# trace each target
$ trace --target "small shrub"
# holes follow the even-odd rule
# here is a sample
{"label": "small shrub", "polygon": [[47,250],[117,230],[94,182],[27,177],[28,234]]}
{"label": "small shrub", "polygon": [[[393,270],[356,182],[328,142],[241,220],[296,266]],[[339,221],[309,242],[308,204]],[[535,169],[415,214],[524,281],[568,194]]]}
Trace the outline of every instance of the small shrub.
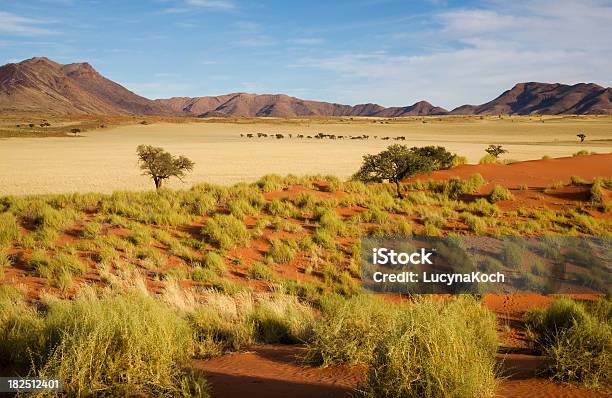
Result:
{"label": "small shrub", "polygon": [[506,188],[502,186],[498,185],[496,185],[492,190],[490,194],[489,195],[489,200],[493,203],[504,200],[511,200],[514,198],[511,192]]}

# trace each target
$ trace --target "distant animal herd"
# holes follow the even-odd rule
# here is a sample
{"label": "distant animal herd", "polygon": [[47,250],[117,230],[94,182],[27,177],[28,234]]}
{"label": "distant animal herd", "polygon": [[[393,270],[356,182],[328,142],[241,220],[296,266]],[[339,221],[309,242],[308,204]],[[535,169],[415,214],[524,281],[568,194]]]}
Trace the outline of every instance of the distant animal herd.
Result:
{"label": "distant animal herd", "polygon": [[283,139],[287,138],[292,139],[292,138],[301,139],[327,139],[334,140],[338,139],[365,140],[372,138],[373,139],[403,141],[407,140],[405,136],[398,136],[394,137],[384,136],[357,135],[342,135],[319,133],[315,135],[294,134],[290,133],[289,134],[273,133],[269,134],[265,133],[246,133],[248,134],[241,133],[239,137],[254,138],[270,138]]}

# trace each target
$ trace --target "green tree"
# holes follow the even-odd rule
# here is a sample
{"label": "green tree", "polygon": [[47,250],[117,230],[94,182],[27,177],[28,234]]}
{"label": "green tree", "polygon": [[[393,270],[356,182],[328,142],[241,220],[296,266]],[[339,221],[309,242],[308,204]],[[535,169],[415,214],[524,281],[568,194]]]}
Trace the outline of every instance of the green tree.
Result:
{"label": "green tree", "polygon": [[403,200],[400,184],[402,180],[416,174],[430,171],[434,169],[434,162],[429,158],[422,156],[406,146],[397,144],[389,146],[386,150],[374,155],[365,155],[363,158],[363,163],[361,167],[352,178],[364,182],[382,182],[387,181],[395,184],[398,197]]}
{"label": "green tree", "polygon": [[490,144],[487,149],[485,149],[486,152],[496,158],[497,158],[502,154],[509,152],[500,145],[496,145]]}
{"label": "green tree", "polygon": [[160,147],[156,147],[149,145],[139,145],[137,148],[137,154],[139,159],[141,171],[143,169],[143,175],[147,175],[151,177],[155,183],[156,189],[160,189],[162,185],[162,181],[171,177],[176,177],[182,180],[186,173],[192,170],[194,166],[194,162],[183,156],[174,156]]}
{"label": "green tree", "polygon": [[455,159],[456,155],[447,151],[445,147],[439,146],[427,146],[423,147],[412,147],[411,151],[418,155],[428,158],[432,161],[433,167],[435,170],[442,169],[447,169],[452,167]]}

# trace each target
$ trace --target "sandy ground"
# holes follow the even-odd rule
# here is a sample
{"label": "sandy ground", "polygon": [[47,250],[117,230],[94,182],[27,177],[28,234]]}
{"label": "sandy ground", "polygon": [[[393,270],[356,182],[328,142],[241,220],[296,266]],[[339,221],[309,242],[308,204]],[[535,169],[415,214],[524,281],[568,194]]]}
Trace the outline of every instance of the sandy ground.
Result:
{"label": "sandy ground", "polygon": [[[160,145],[172,153],[186,155],[196,162],[195,170],[182,182],[175,180],[168,185],[175,188],[188,187],[199,182],[231,184],[241,181],[253,181],[266,174],[332,174],[345,179],[357,170],[364,154],[377,152],[397,141],[379,139],[383,136],[406,136],[405,144],[412,146],[442,145],[476,163],[484,154],[484,148],[491,143],[503,144],[510,152],[506,157],[521,160],[541,158],[544,154],[554,157],[570,155],[581,149],[603,153],[612,152],[612,119],[535,121],[485,120],[475,118],[462,121],[430,121],[423,123],[419,120],[381,124],[367,122],[316,122],[310,121],[239,123],[217,122],[172,124],[130,125],[87,132],[80,137],[19,138],[0,139],[0,194],[22,194],[127,190],[152,189],[152,183],[138,170],[135,151],[138,144]],[[254,138],[241,138],[240,134],[255,133],[273,133],[314,135],[318,133],[342,135],[361,135],[380,136],[367,140],[338,140]],[[587,142],[580,144],[575,136],[579,130],[587,133]]]}
{"label": "sandy ground", "polygon": [[463,165],[447,170],[441,170],[413,178],[412,180],[432,178],[438,180],[444,180],[454,176],[464,179],[475,173],[480,173],[490,185],[497,184],[510,188],[517,188],[524,183],[530,188],[544,188],[557,182],[569,183],[571,176],[576,176],[588,182],[592,182],[595,177],[612,177],[612,154],[599,154],[588,156],[581,156],[522,162],[506,165],[495,164],[477,165]]}
{"label": "sandy ground", "polygon": [[[354,397],[359,385],[365,380],[366,368],[361,366],[339,366],[323,368],[302,365],[296,358],[304,349],[298,346],[263,345],[253,347],[250,351],[230,354],[204,361],[194,361],[193,366],[197,369],[203,370],[212,388],[212,395],[217,398],[225,398],[245,396],[253,398],[274,398],[289,397],[298,398],[327,398]],[[503,370],[505,379],[501,381],[495,396],[502,398],[584,398],[611,397],[603,391],[588,390],[571,385],[557,383],[537,376],[545,363],[542,357],[526,354],[498,354],[498,361]]]}

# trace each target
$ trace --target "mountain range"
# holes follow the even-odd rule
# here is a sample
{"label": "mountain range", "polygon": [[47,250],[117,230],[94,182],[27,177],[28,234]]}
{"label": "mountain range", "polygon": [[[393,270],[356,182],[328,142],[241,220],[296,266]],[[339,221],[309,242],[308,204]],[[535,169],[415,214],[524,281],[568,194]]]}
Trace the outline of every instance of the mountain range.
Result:
{"label": "mountain range", "polygon": [[371,103],[352,106],[318,101],[304,100],[282,94],[261,94],[235,93],[217,96],[191,97],[177,97],[151,100],[136,94],[101,75],[89,63],[60,64],[44,57],[36,57],[17,63],[10,63],[0,67],[0,112],[31,112],[65,114],[154,115],[166,115],[200,117],[251,117],[258,116],[281,117],[304,116],[364,116],[389,117],[439,115],[486,115],[509,114],[521,115],[540,114],[612,114],[612,87],[605,88],[593,83],[581,83],[572,85],[531,82],[517,84],[493,100],[481,105],[464,105],[449,111],[423,100],[405,107],[385,107]]}

